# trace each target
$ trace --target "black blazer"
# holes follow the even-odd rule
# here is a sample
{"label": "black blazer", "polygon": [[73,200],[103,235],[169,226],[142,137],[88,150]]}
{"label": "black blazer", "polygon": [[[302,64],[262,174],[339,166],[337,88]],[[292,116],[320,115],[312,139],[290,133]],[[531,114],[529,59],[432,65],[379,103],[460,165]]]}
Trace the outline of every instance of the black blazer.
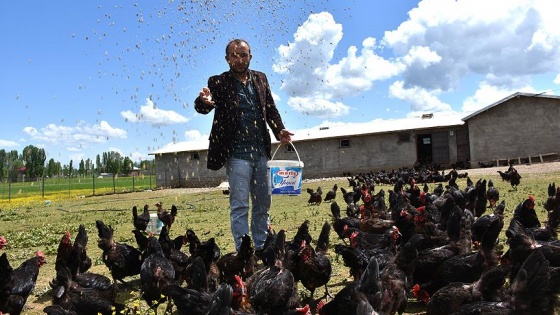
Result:
{"label": "black blazer", "polygon": [[[236,79],[230,71],[218,75],[210,77],[208,81],[208,87],[211,92],[213,101],[215,102],[214,106],[204,104],[199,96],[195,100],[195,109],[198,113],[207,114],[215,108],[213,123],[209,139],[209,146],[208,153],[207,168],[213,170],[218,170],[223,167],[225,163],[232,153],[233,137],[236,133],[234,129],[238,127],[239,114],[238,101],[235,85]],[[285,128],[280,115],[272,97],[270,87],[266,75],[260,71],[249,70],[251,73],[252,83],[255,88],[258,95],[259,103],[262,113],[264,127],[262,136],[266,145],[266,152],[269,159],[271,158],[271,139],[266,124],[271,128],[276,139],[279,140],[278,136],[281,130]]]}

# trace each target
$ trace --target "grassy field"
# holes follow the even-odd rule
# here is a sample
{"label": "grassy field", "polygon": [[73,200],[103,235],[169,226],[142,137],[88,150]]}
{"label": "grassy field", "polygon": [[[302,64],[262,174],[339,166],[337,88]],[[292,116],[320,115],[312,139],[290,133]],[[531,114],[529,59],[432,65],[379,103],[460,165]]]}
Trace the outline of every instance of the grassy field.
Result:
{"label": "grassy field", "polygon": [[104,195],[105,194],[135,191],[148,190],[155,188],[156,184],[155,176],[148,175],[137,176],[115,177],[115,180],[111,177],[97,178],[89,177],[85,178],[81,177],[65,178],[42,178],[32,181],[7,183],[9,182],[5,181],[0,182],[0,201],[17,201],[23,198],[28,199],[49,199],[61,197],[68,198],[79,196]]}
{"label": "grassy field", "polygon": [[[147,203],[155,214],[155,203],[161,201],[166,209],[173,204],[178,206],[179,212],[171,231],[171,237],[182,234],[189,228],[194,230],[202,240],[215,237],[224,254],[234,250],[233,243],[229,227],[229,214],[228,197],[219,190],[197,192],[181,189],[170,189],[88,197],[55,198],[48,204],[43,200],[24,198],[11,201],[0,200],[0,235],[4,235],[10,244],[4,249],[13,267],[17,266],[24,260],[34,255],[35,251],[40,250],[44,252],[49,262],[41,269],[35,290],[28,300],[26,314],[42,314],[43,307],[50,304],[51,298],[48,282],[55,276],[54,263],[57,247],[61,237],[69,229],[73,240],[80,224],[84,224],[89,234],[88,254],[94,261],[94,265],[90,271],[108,275],[108,271],[101,261],[101,252],[96,245],[97,235],[94,221],[99,219],[114,227],[116,240],[134,245],[131,208],[135,205],[142,206]],[[276,231],[285,229],[288,239],[292,237],[301,223],[306,219],[311,221],[310,233],[316,238],[319,234],[322,224],[326,221],[331,221],[330,204],[326,203],[316,206],[307,205],[308,196],[305,192],[298,196],[273,196],[273,204],[270,212],[272,224]],[[523,177],[517,190],[512,190],[509,184],[500,180],[495,171],[486,175],[469,175],[474,182],[480,178],[493,179],[507,205],[505,222],[508,224],[515,206],[530,194],[535,195],[537,212],[541,217],[541,223],[546,218],[543,204],[547,195],[547,186],[552,183],[560,184],[560,169],[553,172],[533,174],[522,173]],[[343,266],[341,259],[331,249],[329,253],[333,266],[333,272],[329,285],[331,293],[336,293],[351,279],[347,268]],[[147,314],[147,305],[139,299],[139,277],[130,278],[130,285],[119,293],[118,301],[137,306]],[[303,191],[308,187],[315,189],[320,185],[325,193],[336,183],[341,187],[348,188],[348,182],[344,177],[319,181],[304,182]],[[412,300],[406,314],[424,314],[424,307]],[[334,232],[331,235],[331,247],[340,242]],[[387,192],[392,186],[378,185],[375,192],[382,189]],[[308,294],[307,290],[300,286],[300,295],[305,298]],[[460,179],[458,183],[461,188],[465,188],[465,179]],[[339,204],[344,204],[339,192],[336,199]],[[314,296],[319,297],[324,292],[319,288]],[[436,184],[430,184],[430,189],[434,188]],[[499,241],[504,242],[503,234]]]}

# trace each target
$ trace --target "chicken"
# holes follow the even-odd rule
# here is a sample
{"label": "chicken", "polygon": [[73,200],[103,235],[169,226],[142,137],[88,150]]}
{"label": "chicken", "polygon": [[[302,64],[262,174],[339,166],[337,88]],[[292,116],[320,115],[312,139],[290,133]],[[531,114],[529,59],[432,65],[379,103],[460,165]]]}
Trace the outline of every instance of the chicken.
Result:
{"label": "chicken", "polygon": [[309,195],[308,204],[311,205],[320,205],[322,201],[322,195],[316,192],[311,188],[307,188],[306,190]]}
{"label": "chicken", "polygon": [[334,230],[341,240],[345,243],[346,236],[345,229],[349,227],[354,228],[360,228],[360,219],[354,217],[350,217],[341,218],[341,210],[337,202],[333,201],[331,204],[332,226]]}
{"label": "chicken", "polygon": [[489,208],[494,208],[497,202],[499,201],[500,197],[499,190],[495,187],[493,182],[492,179],[489,179],[487,185],[486,197],[489,204]]}
{"label": "chicken", "polygon": [[284,314],[299,307],[299,298],[296,281],[292,273],[282,265],[285,255],[285,231],[281,230],[268,246],[274,250],[269,253],[273,253],[273,257],[270,257],[274,262],[267,267],[259,270],[246,280],[247,290],[252,308],[260,314]]}
{"label": "chicken", "polygon": [[124,278],[140,274],[140,271],[143,260],[142,253],[137,249],[127,244],[116,242],[113,237],[113,230],[111,226],[105,225],[103,221],[97,219],[96,224],[98,231],[98,247],[103,251],[102,256],[103,261],[110,271],[114,281],[119,281],[124,283]]}
{"label": "chicken", "polygon": [[338,185],[335,183],[332,189],[327,192],[323,200],[325,202],[330,202],[336,199],[337,189],[338,191]]}
{"label": "chicken", "polygon": [[163,226],[159,236],[158,241],[159,242],[165,257],[170,261],[173,266],[175,270],[175,278],[178,279],[183,276],[186,269],[190,262],[190,257],[185,253],[180,250],[183,244],[186,243],[186,236],[183,235],[176,237],[172,240],[170,237],[166,226]]}
{"label": "chicken", "polygon": [[157,210],[157,216],[159,220],[163,223],[163,225],[167,227],[170,232],[171,225],[174,223],[176,215],[178,210],[176,206],[172,204],[170,211],[164,210],[161,202],[160,202],[156,204]]}
{"label": "chicken", "polygon": [[97,283],[91,278],[87,286],[83,286],[73,278],[69,269],[62,266],[57,266],[57,281],[60,285],[53,289],[53,299],[52,301],[53,307],[49,307],[44,310],[47,314],[72,314],[72,313],[88,315],[101,314],[107,315],[112,314],[118,314],[122,312],[127,308],[123,305],[115,302],[116,292],[110,282],[111,282],[107,277],[106,286],[101,283]]}
{"label": "chicken", "polygon": [[72,249],[70,253],[70,258],[68,264],[70,270],[73,277],[74,277],[79,273],[84,273],[88,271],[92,265],[92,259],[87,255],[87,251],[86,249],[88,241],[88,237],[87,232],[84,225],[80,223],[78,230]]}
{"label": "chicken", "polygon": [[550,268],[549,262],[540,250],[535,250],[523,260],[518,272],[512,280],[507,293],[497,301],[483,301],[464,304],[457,311],[451,314],[457,315],[478,314],[556,314],[556,305],[557,277],[552,277],[553,272]]}
{"label": "chicken", "polygon": [[208,293],[181,287],[177,285],[170,285],[163,290],[164,294],[171,297],[180,315],[214,315],[237,314],[238,312],[234,311],[231,306],[234,293],[232,288],[230,285],[223,283],[218,288],[213,294]]}
{"label": "chicken", "polygon": [[8,244],[4,236],[0,236],[0,249],[2,249],[8,245]]}
{"label": "chicken", "polygon": [[506,282],[506,278],[510,268],[507,266],[496,266],[484,272],[477,281],[470,283],[455,282],[445,286],[434,293],[427,304],[426,312],[430,315],[447,315],[456,311],[464,304],[471,303],[484,300],[489,301],[497,297],[497,292],[501,289]]}
{"label": "chicken", "polygon": [[[169,285],[174,284],[175,275],[175,271],[172,265],[164,255],[161,246],[158,241],[154,236],[149,236],[147,251],[148,255],[144,260],[141,266],[140,278],[142,290],[142,297],[153,310],[157,313],[157,306],[165,300],[162,294],[163,290]],[[171,304],[168,302],[168,310],[170,311]]]}
{"label": "chicken", "polygon": [[35,287],[36,282],[39,274],[40,269],[46,262],[44,254],[39,250],[35,256],[26,260],[16,269],[12,269],[4,252],[0,259],[0,313],[8,313],[13,315],[17,315],[21,313],[25,304],[29,296]]}
{"label": "chicken", "polygon": [[[375,257],[372,257],[369,262],[366,269],[358,281],[354,281],[348,284],[337,293],[332,300],[327,303],[322,301],[318,304],[316,313],[322,315],[329,315],[333,314],[340,315],[355,315],[359,306],[364,307],[365,301],[372,305],[375,301],[379,301],[379,295],[380,289],[378,284],[379,276],[379,266]],[[367,309],[371,309],[371,307],[366,307]]]}
{"label": "chicken", "polygon": [[540,227],[541,224],[537,215],[534,208],[535,204],[535,200],[533,196],[529,195],[527,199],[522,202],[518,204],[514,211],[513,218],[518,221],[526,228],[531,228]]}
{"label": "chicken", "polygon": [[303,286],[310,291],[310,299],[313,299],[315,289],[321,286],[325,285],[325,296],[330,296],[327,285],[331,277],[332,269],[331,262],[327,254],[327,252],[329,245],[329,239],[331,227],[329,223],[325,222],[323,226],[315,248],[303,242],[301,248],[298,253],[299,260],[296,266],[297,270],[295,273],[297,276],[296,281],[300,281]]}
{"label": "chicken", "polygon": [[215,263],[220,273],[220,282],[225,282],[233,286],[236,283],[235,276],[241,276],[242,279],[246,279],[253,274],[256,264],[254,253],[254,249],[249,235],[244,235],[242,238],[242,242],[239,251],[225,254]]}
{"label": "chicken", "polygon": [[513,189],[517,190],[517,187],[520,183],[521,176],[518,172],[513,166],[514,165],[510,163],[510,165],[507,171],[506,172],[498,171],[497,171],[504,182],[505,181],[506,181],[510,183]]}
{"label": "chicken", "polygon": [[146,231],[148,225],[150,221],[149,205],[145,204],[143,209],[143,213],[139,215],[138,213],[137,206],[133,206],[132,210],[133,216],[133,224],[136,230],[141,231]]}

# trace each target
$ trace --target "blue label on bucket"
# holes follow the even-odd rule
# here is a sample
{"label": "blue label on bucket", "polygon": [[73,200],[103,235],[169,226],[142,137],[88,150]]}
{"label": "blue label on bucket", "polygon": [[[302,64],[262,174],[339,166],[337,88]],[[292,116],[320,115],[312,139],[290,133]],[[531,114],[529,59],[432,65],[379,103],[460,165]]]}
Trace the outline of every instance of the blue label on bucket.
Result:
{"label": "blue label on bucket", "polygon": [[302,167],[290,167],[270,166],[270,176],[271,194],[301,194],[302,180]]}

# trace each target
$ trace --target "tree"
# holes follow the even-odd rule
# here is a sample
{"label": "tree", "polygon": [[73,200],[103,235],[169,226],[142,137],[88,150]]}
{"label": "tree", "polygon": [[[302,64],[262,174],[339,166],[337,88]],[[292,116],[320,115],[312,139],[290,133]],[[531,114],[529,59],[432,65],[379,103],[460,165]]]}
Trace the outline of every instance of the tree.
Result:
{"label": "tree", "polygon": [[44,149],[36,147],[32,145],[27,145],[22,152],[22,157],[25,168],[26,168],[25,173],[29,178],[33,178],[42,177],[44,170],[44,166],[46,159],[46,155]]}
{"label": "tree", "polygon": [[103,172],[103,170],[100,156],[101,155],[97,154],[96,159],[96,169],[97,173],[99,173]]}
{"label": "tree", "polygon": [[4,149],[0,149],[0,181],[4,179],[7,175],[7,154],[5,150]]}
{"label": "tree", "polygon": [[109,152],[104,152],[103,155],[103,163],[106,171],[113,174],[113,176],[120,173],[122,166],[122,159],[121,154],[115,151],[111,151]]}
{"label": "tree", "polygon": [[73,171],[74,171],[73,166],[73,160],[70,160],[68,167],[68,171],[67,173],[69,177],[72,177]]}
{"label": "tree", "polygon": [[90,158],[87,158],[85,162],[85,170],[86,174],[85,174],[87,178],[90,174],[90,170],[91,171],[93,170],[92,163],[92,162]]}
{"label": "tree", "polygon": [[56,175],[58,175],[58,168],[57,164],[53,158],[50,158],[47,164],[46,172],[46,176],[50,178]]}
{"label": "tree", "polygon": [[85,166],[85,163],[83,159],[81,159],[79,165],[78,173],[80,177],[86,176],[85,175],[86,170]]}
{"label": "tree", "polygon": [[134,166],[132,160],[127,156],[128,157],[124,157],[122,165],[122,174],[126,175],[127,177],[132,171]]}

